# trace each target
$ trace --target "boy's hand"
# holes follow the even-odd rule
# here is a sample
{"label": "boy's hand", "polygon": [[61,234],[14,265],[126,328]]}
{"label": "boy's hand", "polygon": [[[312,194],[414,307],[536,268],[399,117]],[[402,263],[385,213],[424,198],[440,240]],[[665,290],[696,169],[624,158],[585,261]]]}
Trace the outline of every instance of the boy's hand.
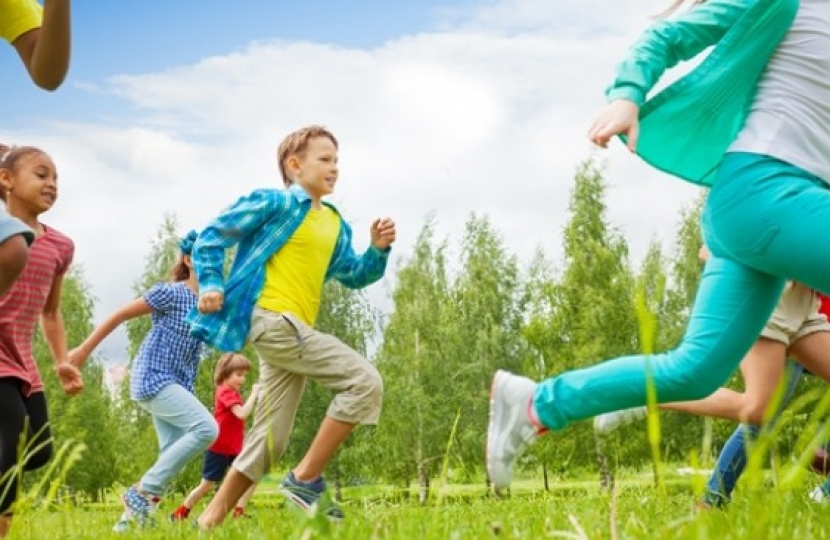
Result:
{"label": "boy's hand", "polygon": [[217,292],[209,292],[200,295],[198,303],[198,308],[201,313],[205,314],[214,313],[220,311],[222,307],[224,298],[223,293]]}
{"label": "boy's hand", "polygon": [[395,223],[389,218],[379,219],[374,220],[370,228],[371,244],[379,250],[386,250],[395,240],[396,236]]}
{"label": "boy's hand", "polygon": [[260,384],[258,383],[254,383],[251,388],[251,395],[253,396],[257,396],[260,390]]}
{"label": "boy's hand", "polygon": [[85,386],[80,372],[77,367],[74,366],[68,362],[61,362],[56,367],[57,374],[63,388],[68,395],[75,395],[81,392]]}
{"label": "boy's hand", "polygon": [[85,363],[89,355],[80,346],[73,349],[68,352],[68,359],[70,364],[78,368]]}

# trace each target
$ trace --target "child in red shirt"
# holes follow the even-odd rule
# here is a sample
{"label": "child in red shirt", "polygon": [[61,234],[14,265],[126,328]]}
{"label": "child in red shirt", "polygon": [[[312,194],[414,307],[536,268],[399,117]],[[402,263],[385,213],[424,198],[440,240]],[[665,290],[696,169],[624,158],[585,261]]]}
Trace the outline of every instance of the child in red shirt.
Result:
{"label": "child in red shirt", "polygon": [[[202,481],[187,497],[182,505],[175,510],[171,516],[174,521],[186,519],[194,505],[221,481],[236,457],[242,449],[244,438],[245,420],[252,411],[258,395],[259,385],[254,383],[248,400],[244,404],[240,391],[251,368],[251,363],[245,356],[231,353],[222,355],[217,363],[214,379],[216,385],[214,415],[219,427],[219,435],[205,453]],[[256,486],[254,483],[240,500],[234,511],[234,517],[243,516],[245,506],[251,497]]]}

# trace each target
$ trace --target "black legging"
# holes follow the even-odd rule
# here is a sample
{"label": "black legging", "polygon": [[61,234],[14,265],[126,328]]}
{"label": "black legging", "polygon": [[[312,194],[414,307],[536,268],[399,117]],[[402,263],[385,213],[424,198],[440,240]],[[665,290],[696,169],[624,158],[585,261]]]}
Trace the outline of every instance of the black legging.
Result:
{"label": "black legging", "polygon": [[18,464],[18,452],[22,434],[28,417],[28,434],[24,440],[25,450],[21,460],[24,471],[34,470],[44,466],[51,458],[53,452],[46,400],[43,392],[34,393],[27,397],[22,394],[22,382],[15,378],[0,378],[0,515],[8,515],[12,505],[17,496],[19,471],[14,469]]}

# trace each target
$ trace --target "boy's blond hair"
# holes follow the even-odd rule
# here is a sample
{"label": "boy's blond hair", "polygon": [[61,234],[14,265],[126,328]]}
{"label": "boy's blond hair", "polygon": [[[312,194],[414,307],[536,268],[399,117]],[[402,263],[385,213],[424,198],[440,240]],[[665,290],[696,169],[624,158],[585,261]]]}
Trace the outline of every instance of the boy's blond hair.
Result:
{"label": "boy's blond hair", "polygon": [[287,188],[294,183],[293,179],[289,177],[286,167],[286,161],[289,157],[296,156],[302,158],[306,150],[311,139],[319,137],[326,137],[330,139],[336,148],[338,148],[338,142],[334,135],[324,127],[319,125],[312,125],[298,130],[286,136],[280,144],[277,152],[278,156],[280,170],[284,184]]}
{"label": "boy's blond hair", "polygon": [[233,353],[226,353],[221,356],[217,362],[214,375],[214,381],[217,386],[225,382],[234,371],[250,371],[251,367],[251,362],[244,355]]}

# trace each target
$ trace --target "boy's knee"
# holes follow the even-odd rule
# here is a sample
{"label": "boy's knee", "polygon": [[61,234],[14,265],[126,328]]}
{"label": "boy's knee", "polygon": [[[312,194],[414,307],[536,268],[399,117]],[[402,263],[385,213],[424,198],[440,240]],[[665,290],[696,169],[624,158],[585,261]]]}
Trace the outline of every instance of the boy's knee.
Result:
{"label": "boy's knee", "polygon": [[754,403],[749,403],[741,408],[740,415],[741,421],[747,424],[754,425],[760,425],[765,421],[766,411],[766,404]]}
{"label": "boy's knee", "polygon": [[373,402],[381,403],[382,401],[384,389],[382,377],[375,367],[371,365],[371,369],[369,369],[361,379],[360,390],[361,394],[367,399]]}

